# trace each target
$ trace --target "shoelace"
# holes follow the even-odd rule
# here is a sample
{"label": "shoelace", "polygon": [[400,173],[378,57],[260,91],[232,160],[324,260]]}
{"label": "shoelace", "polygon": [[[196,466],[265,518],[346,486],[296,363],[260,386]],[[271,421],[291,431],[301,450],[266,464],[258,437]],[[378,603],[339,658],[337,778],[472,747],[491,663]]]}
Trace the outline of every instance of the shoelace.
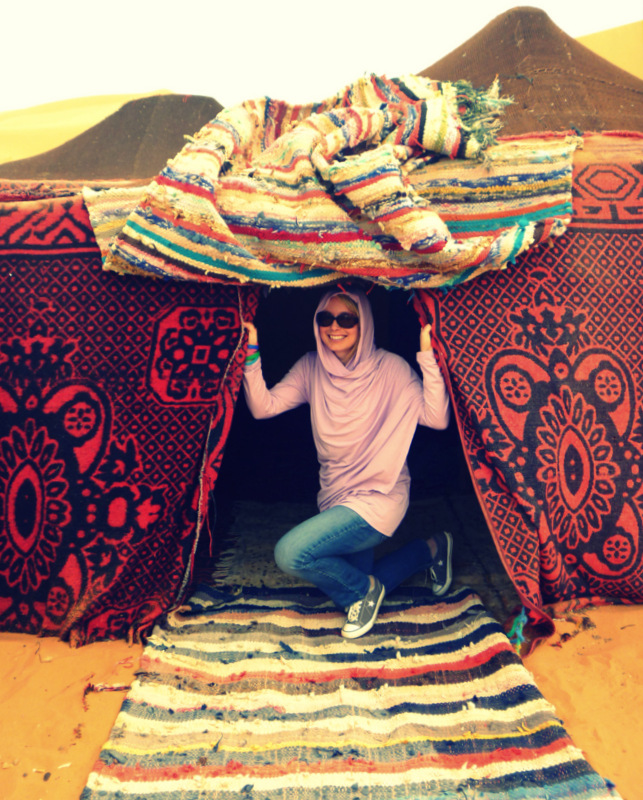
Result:
{"label": "shoelace", "polygon": [[361,600],[351,605],[349,609],[347,617],[348,621],[352,622],[356,621],[359,617],[363,601]]}
{"label": "shoelace", "polygon": [[[432,580],[436,581],[437,579],[437,575],[433,566],[429,569],[429,574],[432,579]],[[438,566],[442,566],[443,562],[441,558],[437,563]]]}

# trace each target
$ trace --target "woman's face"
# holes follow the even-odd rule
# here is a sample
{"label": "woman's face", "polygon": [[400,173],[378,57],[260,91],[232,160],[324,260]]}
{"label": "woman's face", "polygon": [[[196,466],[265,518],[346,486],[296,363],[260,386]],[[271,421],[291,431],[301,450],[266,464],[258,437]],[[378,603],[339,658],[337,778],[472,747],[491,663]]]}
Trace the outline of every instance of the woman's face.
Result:
{"label": "woman's face", "polygon": [[[323,343],[345,364],[349,361],[356,349],[359,340],[360,332],[359,323],[352,328],[341,328],[335,319],[330,326],[319,326],[320,337]],[[328,311],[335,317],[342,313],[353,313],[340,297],[332,297],[324,309]]]}

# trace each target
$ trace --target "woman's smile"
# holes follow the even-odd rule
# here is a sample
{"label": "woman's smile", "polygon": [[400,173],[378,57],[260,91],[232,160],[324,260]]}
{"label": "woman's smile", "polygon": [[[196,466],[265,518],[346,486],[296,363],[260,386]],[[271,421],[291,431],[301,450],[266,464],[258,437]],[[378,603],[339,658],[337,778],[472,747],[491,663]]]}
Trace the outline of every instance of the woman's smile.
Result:
{"label": "woman's smile", "polygon": [[[330,326],[319,326],[319,331],[322,342],[346,365],[356,350],[360,332],[359,323],[351,328],[343,328],[334,320]],[[351,311],[339,297],[332,297],[325,309],[334,316]]]}

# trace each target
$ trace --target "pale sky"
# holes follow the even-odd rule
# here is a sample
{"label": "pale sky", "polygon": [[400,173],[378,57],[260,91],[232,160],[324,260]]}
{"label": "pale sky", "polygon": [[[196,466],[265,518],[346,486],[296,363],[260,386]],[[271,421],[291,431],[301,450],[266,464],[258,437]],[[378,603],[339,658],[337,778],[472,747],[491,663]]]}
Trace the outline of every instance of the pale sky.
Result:
{"label": "pale sky", "polygon": [[[2,11],[2,51],[4,76],[0,84],[0,112],[80,97],[114,94],[135,94],[162,90],[215,97],[224,107],[265,95],[291,102],[317,101],[333,94],[363,74],[373,72],[391,77],[423,70],[473,36],[498,15],[522,3],[497,0],[463,0],[444,4],[433,0],[397,0],[362,2],[355,0],[228,0],[155,0],[110,0],[101,4],[85,0],[11,0],[11,7]],[[643,0],[611,0],[602,3],[589,0],[536,0],[532,5],[544,10],[555,24],[573,38],[643,20]]]}

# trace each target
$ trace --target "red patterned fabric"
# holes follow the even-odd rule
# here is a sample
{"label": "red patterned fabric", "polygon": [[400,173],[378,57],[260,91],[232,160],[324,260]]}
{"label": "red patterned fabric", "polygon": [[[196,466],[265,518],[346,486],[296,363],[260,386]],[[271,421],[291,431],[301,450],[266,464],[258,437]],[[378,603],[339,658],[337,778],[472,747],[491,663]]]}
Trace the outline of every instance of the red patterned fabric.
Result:
{"label": "red patterned fabric", "polygon": [[[55,634],[78,643],[145,632],[162,612],[183,597],[225,444],[241,378],[240,317],[255,315],[257,288],[172,282],[104,273],[86,211],[73,186],[26,187],[15,184],[0,191],[0,323],[0,629]],[[643,598],[642,520],[643,516],[643,325],[643,136],[585,136],[585,147],[575,158],[573,224],[553,247],[536,250],[505,271],[489,273],[449,291],[419,292],[416,299],[420,316],[431,315],[474,483],[501,557],[531,615],[536,638],[553,630],[543,606],[556,599],[589,596],[640,602]]]}
{"label": "red patterned fabric", "polygon": [[574,167],[574,217],[570,230],[551,247],[539,249],[504,272],[488,274],[445,294],[420,292],[416,303],[422,317],[430,314],[451,387],[458,421],[473,480],[500,555],[535,623],[535,636],[547,635],[554,629],[542,606],[563,598],[591,596],[637,602],[643,601],[643,255],[643,136],[596,136],[587,137]]}
{"label": "red patterned fabric", "polygon": [[[99,639],[139,635],[186,590],[200,530],[207,516],[209,492],[215,481],[240,382],[243,355],[240,351],[240,314],[254,314],[255,290],[120,277],[102,270],[100,257],[82,200],[78,196],[56,197],[61,187],[33,187],[30,195],[41,199],[0,203],[0,628],[9,631],[55,634],[79,644]],[[3,197],[20,194],[19,188],[8,186]]]}

